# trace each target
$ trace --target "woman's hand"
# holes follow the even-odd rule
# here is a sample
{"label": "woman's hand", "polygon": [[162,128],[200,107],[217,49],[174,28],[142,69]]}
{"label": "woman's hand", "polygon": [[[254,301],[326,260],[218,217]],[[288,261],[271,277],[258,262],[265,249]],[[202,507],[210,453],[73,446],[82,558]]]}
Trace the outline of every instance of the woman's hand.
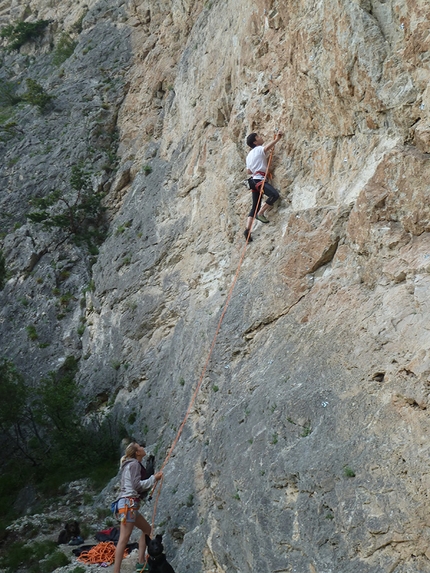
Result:
{"label": "woman's hand", "polygon": [[160,471],[160,472],[155,473],[154,476],[155,480],[158,481],[162,479],[163,477],[163,472]]}

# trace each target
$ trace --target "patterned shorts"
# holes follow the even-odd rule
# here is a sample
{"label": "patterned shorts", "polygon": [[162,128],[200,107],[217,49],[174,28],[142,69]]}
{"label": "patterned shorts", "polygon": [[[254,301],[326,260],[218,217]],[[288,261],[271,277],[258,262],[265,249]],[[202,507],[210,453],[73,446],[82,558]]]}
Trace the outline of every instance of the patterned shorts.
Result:
{"label": "patterned shorts", "polygon": [[135,523],[137,513],[140,506],[140,500],[137,498],[120,498],[117,503],[117,510],[116,517],[120,522]]}

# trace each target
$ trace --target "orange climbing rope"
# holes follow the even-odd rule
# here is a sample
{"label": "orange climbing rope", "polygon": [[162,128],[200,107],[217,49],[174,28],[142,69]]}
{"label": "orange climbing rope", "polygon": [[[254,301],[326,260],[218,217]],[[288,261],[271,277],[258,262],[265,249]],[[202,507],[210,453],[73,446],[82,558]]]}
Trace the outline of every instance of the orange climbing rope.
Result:
{"label": "orange climbing rope", "polygon": [[[116,548],[113,542],[112,541],[108,542],[101,542],[93,547],[87,551],[82,552],[76,559],[86,564],[95,564],[106,563],[110,565],[114,562],[115,556],[115,552]],[[125,549],[123,557],[126,557],[128,554],[128,549]]]}
{"label": "orange climbing rope", "polygon": [[[232,296],[233,291],[236,284],[245,255],[247,246],[249,242],[250,233],[248,233],[245,245],[242,251],[234,278],[230,288],[213,338],[207,358],[197,385],[190,401],[187,411],[174,439],[165,459],[160,469],[161,472],[169,460],[179,440],[190,413],[193,407],[204,378],[206,371],[210,361],[221,326]],[[152,487],[151,497],[159,484],[157,495],[154,502],[152,522],[152,532],[154,529],[155,519],[158,502],[159,497],[161,493],[163,478]],[[260,186],[258,206],[260,206],[261,200],[264,190],[264,185],[268,176],[273,154],[274,147],[271,148],[265,175]],[[252,229],[258,209],[256,209],[252,219],[250,229]],[[275,134],[278,133],[276,129]]]}

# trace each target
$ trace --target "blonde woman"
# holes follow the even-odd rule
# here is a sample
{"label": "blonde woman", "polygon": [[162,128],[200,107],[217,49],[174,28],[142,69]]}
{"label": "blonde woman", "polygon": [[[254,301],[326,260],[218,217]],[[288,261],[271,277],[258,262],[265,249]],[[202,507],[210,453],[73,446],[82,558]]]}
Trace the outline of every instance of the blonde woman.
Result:
{"label": "blonde woman", "polygon": [[151,527],[149,524],[139,512],[140,502],[141,497],[144,492],[152,488],[155,482],[161,479],[163,475],[161,471],[146,479],[141,480],[141,472],[142,468],[141,461],[146,455],[144,447],[132,441],[127,447],[124,455],[121,459],[120,497],[117,501],[117,516],[120,522],[120,535],[115,554],[114,573],[119,573],[124,552],[134,527],[139,528],[142,532],[139,541],[139,562],[136,566],[136,571],[143,571],[146,562],[145,558],[146,544],[145,535],[151,535]]}

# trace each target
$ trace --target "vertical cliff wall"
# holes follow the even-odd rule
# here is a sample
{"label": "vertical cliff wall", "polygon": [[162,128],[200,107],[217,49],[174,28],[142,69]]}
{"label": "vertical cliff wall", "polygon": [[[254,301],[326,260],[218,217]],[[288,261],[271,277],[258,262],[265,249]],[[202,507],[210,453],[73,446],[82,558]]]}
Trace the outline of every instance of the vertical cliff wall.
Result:
{"label": "vertical cliff wall", "polygon": [[[276,128],[285,131],[274,158],[274,183],[282,194],[266,225],[257,224],[200,393],[174,455],[169,462],[156,518],[175,569],[192,571],[373,572],[409,573],[429,570],[428,461],[430,239],[429,174],[429,12],[425,1],[260,1],[164,2],[104,0],[81,3],[1,1],[1,22],[51,20],[43,36],[16,51],[3,53],[1,72],[4,81],[36,80],[55,98],[44,114],[28,104],[15,110],[1,148],[2,247],[10,275],[1,293],[1,350],[32,380],[59,366],[70,353],[80,360],[79,380],[94,407],[110,407],[121,415],[131,435],[146,441],[162,460],[177,432],[204,363],[244,245],[243,232],[251,195],[240,182],[245,178],[246,134],[256,130],[270,140]],[[27,220],[28,201],[58,188],[73,196],[69,181],[72,167],[80,162],[90,169],[93,186],[105,194],[109,231],[95,251],[70,240],[61,230],[46,230]],[[56,67],[52,53],[64,30],[77,43],[72,56]],[[28,339],[31,324],[39,338]]]}

